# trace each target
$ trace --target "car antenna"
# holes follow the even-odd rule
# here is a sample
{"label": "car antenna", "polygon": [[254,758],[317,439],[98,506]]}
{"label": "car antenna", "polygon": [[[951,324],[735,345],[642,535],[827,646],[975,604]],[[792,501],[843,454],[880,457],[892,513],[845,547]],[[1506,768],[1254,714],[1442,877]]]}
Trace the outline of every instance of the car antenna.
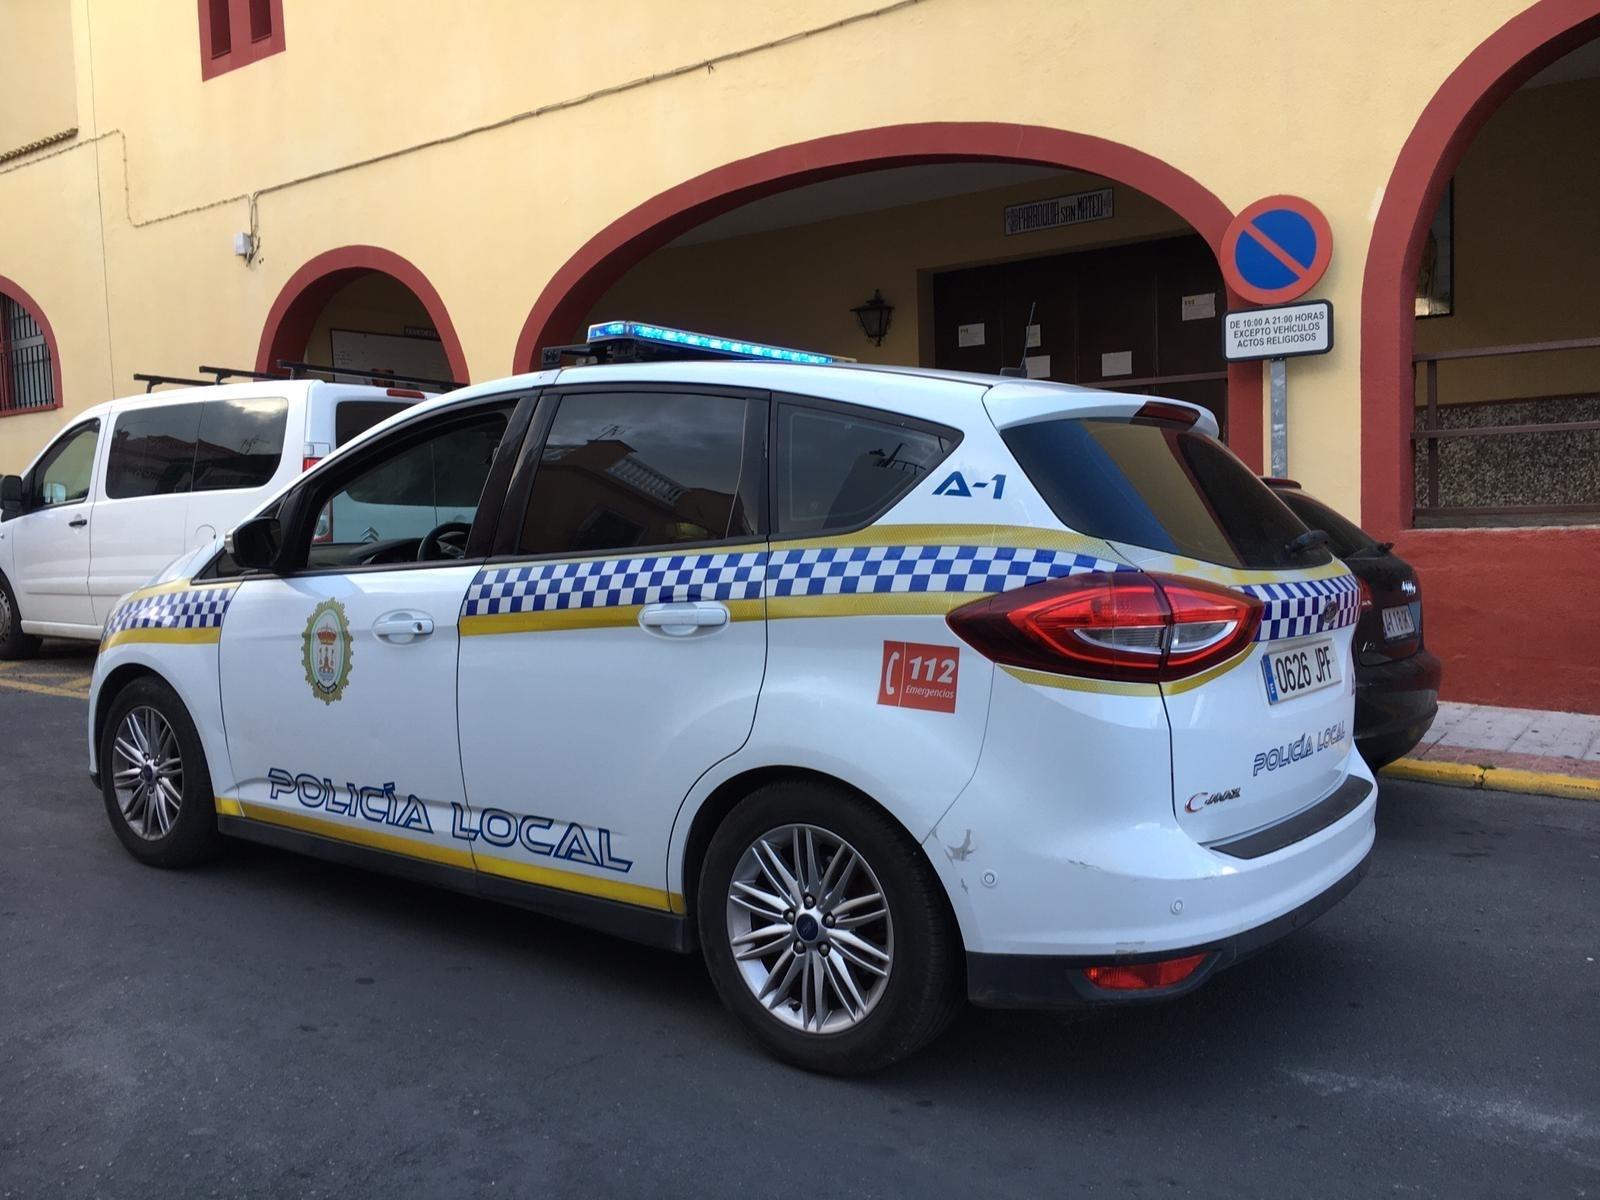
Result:
{"label": "car antenna", "polygon": [[1036,300],[1031,302],[1027,320],[1024,330],[1024,343],[1021,363],[1015,367],[1002,367],[999,374],[1005,377],[1027,378],[1027,357],[1028,341],[1027,330],[1033,325],[1036,308]]}

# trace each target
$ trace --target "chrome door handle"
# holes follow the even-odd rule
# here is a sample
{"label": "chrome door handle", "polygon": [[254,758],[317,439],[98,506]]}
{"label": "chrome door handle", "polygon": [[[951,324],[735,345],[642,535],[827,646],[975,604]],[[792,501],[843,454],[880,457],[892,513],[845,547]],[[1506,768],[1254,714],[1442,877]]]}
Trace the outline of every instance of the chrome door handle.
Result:
{"label": "chrome door handle", "polygon": [[681,637],[692,635],[703,629],[711,629],[727,625],[731,616],[726,606],[718,602],[691,602],[687,603],[663,603],[644,606],[638,617],[640,625],[668,636]]}
{"label": "chrome door handle", "polygon": [[434,621],[426,614],[401,610],[384,614],[374,622],[373,631],[377,638],[396,644],[404,644],[431,635],[434,630]]}
{"label": "chrome door handle", "polygon": [[73,519],[68,522],[69,527],[76,528],[80,528],[85,526],[89,523],[87,517],[80,516]]}

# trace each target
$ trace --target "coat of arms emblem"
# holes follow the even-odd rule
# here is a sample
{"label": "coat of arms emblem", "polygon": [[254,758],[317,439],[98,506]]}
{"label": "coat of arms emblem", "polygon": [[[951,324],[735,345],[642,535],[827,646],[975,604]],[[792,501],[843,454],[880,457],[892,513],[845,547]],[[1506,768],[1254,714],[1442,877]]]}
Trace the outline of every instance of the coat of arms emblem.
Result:
{"label": "coat of arms emblem", "polygon": [[302,637],[305,676],[314,696],[327,705],[341,699],[350,676],[352,657],[351,638],[344,608],[337,600],[329,599],[318,605],[311,614]]}

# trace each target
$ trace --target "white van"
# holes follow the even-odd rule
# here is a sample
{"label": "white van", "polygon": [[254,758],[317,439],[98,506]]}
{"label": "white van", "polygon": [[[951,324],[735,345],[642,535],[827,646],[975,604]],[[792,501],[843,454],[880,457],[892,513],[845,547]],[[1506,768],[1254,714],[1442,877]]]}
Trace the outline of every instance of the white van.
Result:
{"label": "white van", "polygon": [[338,384],[315,380],[277,380],[169,390],[115,400],[86,410],[46,447],[23,475],[0,478],[0,660],[34,654],[40,635],[96,640],[119,597],[143,585],[179,554],[214,540],[310,465],[383,419],[424,398],[423,391]]}

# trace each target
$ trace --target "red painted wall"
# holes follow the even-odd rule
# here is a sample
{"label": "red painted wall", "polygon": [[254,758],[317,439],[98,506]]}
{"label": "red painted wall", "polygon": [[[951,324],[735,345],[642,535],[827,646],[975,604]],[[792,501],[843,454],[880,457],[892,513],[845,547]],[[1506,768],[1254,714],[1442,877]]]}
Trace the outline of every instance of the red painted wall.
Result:
{"label": "red painted wall", "polygon": [[1566,529],[1409,530],[1400,534],[1395,551],[1417,568],[1424,606],[1426,644],[1443,662],[1442,699],[1600,714],[1600,527]]}

